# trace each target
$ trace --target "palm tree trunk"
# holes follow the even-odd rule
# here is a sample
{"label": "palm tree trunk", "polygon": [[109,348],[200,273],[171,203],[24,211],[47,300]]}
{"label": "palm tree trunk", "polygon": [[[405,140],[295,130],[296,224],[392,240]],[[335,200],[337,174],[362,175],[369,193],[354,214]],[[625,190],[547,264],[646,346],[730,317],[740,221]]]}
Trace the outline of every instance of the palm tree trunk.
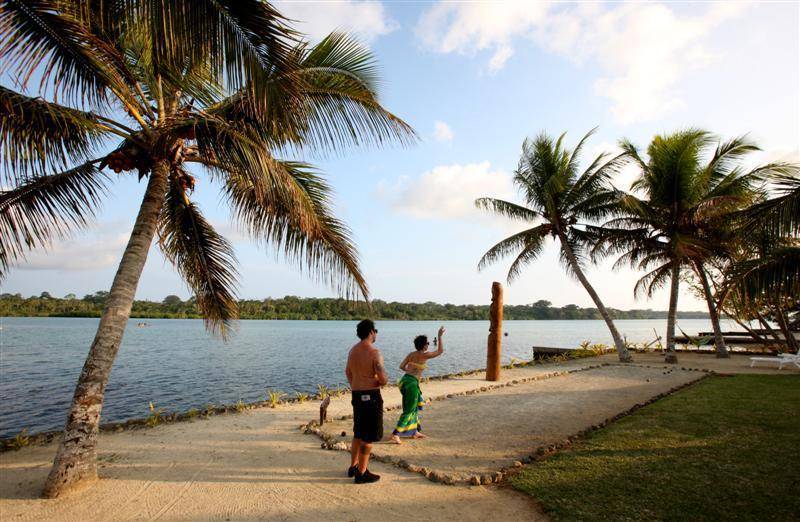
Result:
{"label": "palm tree trunk", "polygon": [[563,233],[558,233],[562,248],[569,262],[572,269],[594,302],[605,322],[612,336],[618,355],[620,362],[628,363],[633,361],[631,354],[627,349],[608,311],[603,304],[598,295],[583,273],[575,255],[568,243]]}
{"label": "palm tree trunk", "polygon": [[716,355],[717,358],[728,358],[730,357],[721,332],[718,310],[714,303],[713,296],[707,275],[701,262],[696,262],[695,267],[701,281],[708,308],[714,334]]}
{"label": "palm tree trunk", "polygon": [[665,363],[676,364],[678,361],[675,349],[675,330],[679,289],[680,266],[678,262],[673,263],[671,278],[671,286],[666,338],[667,350],[665,357]]}
{"label": "palm tree trunk", "polygon": [[767,331],[779,345],[782,339],[782,338],[772,327],[762,313],[756,310],[755,313],[757,318],[763,329]]}
{"label": "palm tree trunk", "polygon": [[784,310],[780,305],[776,303],[775,308],[776,322],[777,322],[785,340],[787,348],[789,352],[798,353],[798,343],[789,327]]}
{"label": "palm tree trunk", "polygon": [[43,497],[54,498],[69,488],[79,483],[97,479],[96,458],[96,447],[105,388],[129,318],[137,286],[156,230],[157,220],[163,204],[167,183],[169,164],[160,161],[152,170],[146,191],[132,232],[111,287],[108,300],[75,390],[62,439],[51,470],[44,487]]}

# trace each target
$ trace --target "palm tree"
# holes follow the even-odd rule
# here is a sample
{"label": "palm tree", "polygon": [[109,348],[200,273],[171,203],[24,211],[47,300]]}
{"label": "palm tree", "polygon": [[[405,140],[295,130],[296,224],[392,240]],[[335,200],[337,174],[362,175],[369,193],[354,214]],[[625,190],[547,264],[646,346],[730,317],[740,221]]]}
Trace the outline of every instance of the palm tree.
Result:
{"label": "palm tree", "polygon": [[[361,144],[410,143],[416,138],[411,127],[379,105],[376,90],[376,69],[373,56],[344,34],[333,34],[311,47],[270,4],[257,0],[116,0],[0,0],[0,62],[21,92],[0,87],[0,138],[5,186],[11,187],[0,195],[0,277],[29,251],[88,225],[115,177],[106,171],[146,179],[147,186],[93,342],[75,390],[61,443],[43,493],[52,498],[75,483],[96,477],[96,444],[104,392],[128,319],[138,283],[153,238],[193,291],[209,330],[226,338],[237,316],[235,259],[230,244],[213,228],[190,197],[196,185],[191,163],[219,185],[236,221],[255,239],[270,244],[310,273],[331,283],[343,296],[368,298],[368,291],[347,227],[331,213],[330,187],[309,165],[279,158],[289,153],[324,152]],[[40,97],[22,94],[35,77]]]}
{"label": "palm tree", "polygon": [[561,258],[568,274],[578,279],[589,294],[607,325],[612,336],[620,361],[631,362],[632,358],[608,311],[584,274],[584,251],[590,236],[586,231],[586,222],[600,219],[607,216],[615,194],[606,188],[609,178],[624,163],[621,155],[609,158],[608,154],[601,154],[580,174],[578,164],[579,156],[584,143],[593,134],[594,129],[584,136],[572,152],[562,146],[564,133],[555,142],[547,135],[543,133],[533,140],[526,139],[522,148],[522,155],[513,178],[525,201],[525,206],[494,198],[481,198],[475,201],[477,207],[506,217],[536,225],[502,240],[486,252],[478,264],[479,271],[511,253],[516,255],[507,275],[509,284],[518,277],[523,267],[537,258],[542,251],[548,235],[559,242]]}
{"label": "palm tree", "polygon": [[[670,282],[670,296],[667,329],[667,350],[665,362],[677,363],[675,351],[675,327],[681,270],[685,268],[693,270],[701,282],[712,321],[717,357],[729,357],[719,325],[719,315],[709,281],[706,264],[713,259],[726,256],[729,250],[727,223],[734,212],[750,202],[756,193],[755,187],[761,178],[781,166],[772,163],[748,171],[740,166],[741,158],[758,148],[743,138],[737,138],[724,143],[716,142],[707,131],[691,129],[668,135],[654,137],[648,148],[648,162],[642,159],[637,148],[625,139],[619,144],[631,162],[639,168],[640,176],[631,186],[632,191],[644,193],[643,200],[633,194],[620,194],[618,216],[604,224],[598,231],[599,238],[593,255],[621,254],[614,267],[626,264],[647,272],[636,284],[634,291],[637,295],[644,292],[650,297],[655,290]],[[710,162],[703,164],[703,156],[710,152]]]}
{"label": "palm tree", "polygon": [[739,213],[740,220],[743,224],[739,232],[744,257],[729,267],[723,287],[723,299],[730,298],[752,310],[766,308],[774,316],[790,350],[797,352],[798,344],[790,328],[787,313],[793,309],[800,309],[800,302],[797,298],[800,293],[800,176],[800,166],[787,164],[772,176],[777,194],[773,198],[754,205]]}

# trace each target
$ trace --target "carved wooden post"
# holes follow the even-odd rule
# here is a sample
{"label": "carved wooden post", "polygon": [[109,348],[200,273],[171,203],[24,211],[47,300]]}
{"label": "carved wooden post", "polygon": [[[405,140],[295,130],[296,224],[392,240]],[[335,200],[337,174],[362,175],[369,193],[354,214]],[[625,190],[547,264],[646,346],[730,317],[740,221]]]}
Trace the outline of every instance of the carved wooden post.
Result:
{"label": "carved wooden post", "polygon": [[500,282],[493,282],[492,287],[492,302],[490,308],[490,326],[488,339],[487,352],[486,380],[491,381],[495,381],[499,380],[500,374],[500,368],[502,333],[503,301],[503,290]]}

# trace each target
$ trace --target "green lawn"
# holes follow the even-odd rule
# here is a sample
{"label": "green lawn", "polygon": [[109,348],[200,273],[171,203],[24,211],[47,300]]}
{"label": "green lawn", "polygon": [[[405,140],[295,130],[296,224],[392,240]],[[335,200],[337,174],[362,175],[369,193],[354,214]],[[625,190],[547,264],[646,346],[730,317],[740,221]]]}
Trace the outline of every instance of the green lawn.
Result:
{"label": "green lawn", "polygon": [[676,394],[656,402],[576,443],[573,448],[531,465],[512,479],[513,486],[537,499],[554,519],[565,520],[800,520],[800,375],[738,375],[733,377],[712,377]]}

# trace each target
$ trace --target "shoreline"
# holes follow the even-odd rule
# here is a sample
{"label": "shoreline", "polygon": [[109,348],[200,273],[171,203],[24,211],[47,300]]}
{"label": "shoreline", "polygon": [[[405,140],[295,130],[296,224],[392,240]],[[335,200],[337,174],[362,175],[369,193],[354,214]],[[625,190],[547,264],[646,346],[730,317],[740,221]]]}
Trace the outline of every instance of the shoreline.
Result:
{"label": "shoreline", "polygon": [[[274,409],[259,407],[230,417],[213,416],[201,422],[164,424],[152,429],[101,434],[98,443],[98,464],[100,480],[54,500],[42,500],[39,495],[57,447],[55,443],[4,453],[0,462],[0,509],[6,518],[23,521],[46,520],[232,519],[241,520],[363,520],[365,512],[382,519],[459,520],[548,520],[538,504],[528,496],[510,489],[506,479],[510,474],[609,423],[678,386],[712,374],[752,373],[800,375],[799,371],[749,367],[749,359],[739,356],[721,360],[708,355],[684,354],[678,365],[665,365],[658,354],[638,354],[635,364],[618,364],[616,354],[504,369],[498,382],[487,382],[481,373],[428,381],[423,389],[427,397],[437,398],[426,405],[426,441],[401,444],[376,443],[370,468],[384,477],[378,484],[356,490],[345,473],[348,457],[343,451],[322,451],[319,437],[302,432],[318,415],[319,403],[283,404]],[[352,431],[350,398],[332,398],[324,428],[334,445],[347,440]],[[393,426],[402,399],[396,387],[385,388],[386,426]],[[463,430],[464,421],[477,418],[482,420]]]}
{"label": "shoreline", "polygon": [[[150,429],[161,425],[185,422],[192,422],[197,419],[206,419],[217,415],[242,413],[249,410],[264,408],[274,409],[275,406],[297,404],[323,400],[325,392],[334,399],[350,392],[348,387],[334,386],[324,386],[326,391],[315,394],[308,394],[307,398],[290,397],[282,398],[273,406],[269,399],[247,402],[241,400],[235,403],[216,405],[208,403],[204,405],[191,408],[185,411],[165,411],[157,409],[158,414],[145,417],[132,417],[124,420],[102,423],[99,428],[100,433],[116,433],[135,430]],[[52,443],[64,431],[60,429],[48,430],[28,433],[24,426],[14,436],[0,437],[0,454],[11,451],[15,451],[28,446],[40,446]],[[557,348],[566,352],[560,355],[549,355],[528,360],[516,360],[512,357],[512,362],[500,367],[505,370],[536,365],[557,364],[565,361],[596,357],[598,353],[590,353],[579,348]],[[442,381],[459,377],[471,376],[485,372],[485,368],[470,369],[425,377],[423,382]],[[675,350],[680,354],[713,355],[715,351],[684,348]],[[731,350],[731,355],[744,356],[764,355],[764,352]],[[663,355],[656,351],[632,352],[634,357],[649,354]],[[612,347],[600,356],[616,355]],[[397,388],[396,382],[387,384],[387,388]]]}
{"label": "shoreline", "polygon": [[[480,319],[440,318],[406,319],[376,317],[373,321],[390,322],[438,322],[442,321],[453,322],[488,322],[490,318]],[[360,318],[305,318],[301,319],[291,318],[272,318],[240,317],[236,321],[315,321],[348,322],[358,321]],[[29,318],[33,319],[42,318],[89,319],[101,319],[102,313],[95,315],[3,315],[0,319],[11,318]],[[572,318],[540,319],[535,318],[515,319],[504,319],[503,322],[535,321],[539,322],[558,321],[597,321],[604,322],[601,316],[600,318]],[[132,313],[128,319],[157,319],[180,320],[201,320],[204,318],[199,315],[171,317],[152,315],[137,315]],[[666,320],[666,316],[639,318],[613,318],[614,321],[653,321]],[[710,320],[709,316],[701,317],[694,316],[688,317],[681,317],[680,312],[677,319],[690,320]],[[684,312],[692,315],[698,312]],[[733,320],[725,317],[721,320]]]}
{"label": "shoreline", "polygon": [[[197,419],[207,419],[212,416],[231,413],[236,414],[251,410],[265,408],[273,409],[277,406],[283,406],[323,400],[325,396],[319,393],[302,400],[297,397],[282,399],[273,407],[269,400],[248,402],[241,401],[233,404],[225,404],[208,409],[192,408],[184,412],[162,412],[157,423],[147,423],[153,417],[137,417],[116,422],[102,423],[99,428],[101,433],[113,433],[154,428],[161,425],[183,422],[192,422]],[[0,438],[0,454],[11,451],[15,451],[28,446],[42,446],[52,443],[64,431],[60,430],[52,430],[32,433],[23,435],[29,440],[22,446],[16,447],[15,443],[27,428],[23,428],[16,436]],[[485,372],[485,368],[480,368],[427,377],[423,377],[423,382],[442,381],[458,377],[473,376],[478,373]],[[538,364],[555,364],[560,361],[547,361],[543,363],[532,360],[513,363],[500,367],[504,369],[510,369]],[[325,387],[331,398],[337,398],[350,392],[349,388],[335,388]],[[385,388],[397,388],[396,383],[388,383]],[[569,357],[570,361],[583,357]],[[192,415],[193,410],[198,412]]]}

